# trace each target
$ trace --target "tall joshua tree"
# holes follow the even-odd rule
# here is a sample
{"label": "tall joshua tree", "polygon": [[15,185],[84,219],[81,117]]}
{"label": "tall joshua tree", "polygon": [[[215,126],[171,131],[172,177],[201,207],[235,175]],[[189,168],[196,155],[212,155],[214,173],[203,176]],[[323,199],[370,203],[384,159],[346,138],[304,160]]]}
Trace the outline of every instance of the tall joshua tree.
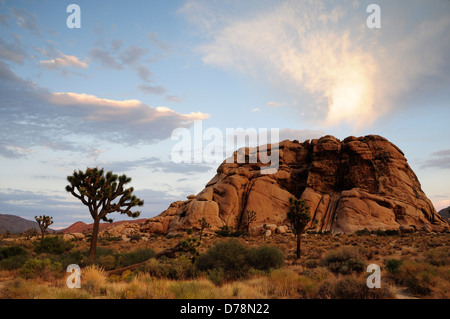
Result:
{"label": "tall joshua tree", "polygon": [[117,212],[121,214],[127,214],[129,217],[136,218],[140,215],[140,211],[131,212],[131,209],[136,206],[144,206],[144,201],[131,194],[135,190],[131,187],[126,189],[124,186],[132,181],[125,175],[120,176],[116,175],[111,172],[104,173],[104,169],[92,168],[87,168],[86,172],[80,171],[74,171],[73,175],[66,177],[70,185],[66,186],[66,191],[70,193],[88,207],[91,215],[94,221],[89,256],[92,261],[95,257],[100,221],[110,222],[114,221],[106,216],[111,213]]}
{"label": "tall joshua tree", "polygon": [[41,216],[35,216],[35,219],[41,231],[41,238],[43,239],[47,230],[48,227],[52,224],[53,224],[53,217],[45,216],[47,215],[43,215]]}
{"label": "tall joshua tree", "polygon": [[300,258],[300,244],[301,236],[305,230],[307,225],[311,219],[310,214],[309,208],[304,200],[300,200],[290,197],[289,199],[290,209],[287,216],[291,223],[293,231],[297,238],[296,260]]}

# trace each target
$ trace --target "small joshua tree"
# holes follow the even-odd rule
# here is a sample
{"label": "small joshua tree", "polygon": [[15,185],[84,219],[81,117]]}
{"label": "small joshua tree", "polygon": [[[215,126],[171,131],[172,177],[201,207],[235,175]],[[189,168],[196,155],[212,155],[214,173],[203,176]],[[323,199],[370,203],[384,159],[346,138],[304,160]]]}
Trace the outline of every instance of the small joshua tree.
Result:
{"label": "small joshua tree", "polygon": [[204,230],[204,229],[211,228],[211,226],[209,222],[207,222],[205,217],[202,217],[204,218],[198,220],[198,221],[200,225],[200,231],[199,242],[201,243],[202,238]]}
{"label": "small joshua tree", "polygon": [[311,219],[310,214],[309,208],[304,200],[300,200],[290,197],[289,199],[290,209],[287,216],[291,223],[293,231],[297,238],[296,260],[300,258],[300,244],[301,236],[305,230],[307,225]]}
{"label": "small joshua tree", "polygon": [[45,216],[47,215],[44,215],[40,216],[35,216],[35,219],[37,222],[41,231],[41,238],[43,239],[47,230],[48,227],[52,224],[53,224],[53,217]]}
{"label": "small joshua tree", "polygon": [[131,187],[126,189],[124,186],[132,181],[127,175],[118,176],[109,171],[105,174],[103,169],[93,168],[87,168],[86,172],[80,171],[74,171],[73,175],[66,177],[70,185],[66,186],[66,191],[70,193],[88,207],[91,215],[94,221],[89,255],[91,260],[94,260],[95,256],[99,230],[99,225],[101,220],[111,223],[114,220],[106,218],[108,214],[118,212],[121,214],[126,214],[130,217],[137,218],[141,212],[131,212],[131,209],[136,206],[144,206],[144,201],[131,194],[135,190]]}

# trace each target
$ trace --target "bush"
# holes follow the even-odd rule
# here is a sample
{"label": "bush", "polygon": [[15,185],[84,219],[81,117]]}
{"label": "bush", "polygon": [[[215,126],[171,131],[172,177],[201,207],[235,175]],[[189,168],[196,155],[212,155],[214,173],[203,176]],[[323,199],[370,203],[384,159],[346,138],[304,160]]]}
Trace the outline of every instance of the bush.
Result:
{"label": "bush", "polygon": [[399,272],[400,266],[402,265],[402,261],[400,260],[394,259],[390,259],[385,262],[385,264],[386,270],[392,275],[397,275]]}
{"label": "bush", "polygon": [[441,266],[450,265],[450,252],[448,249],[444,248],[434,248],[424,253],[425,259],[425,261],[434,266]]}
{"label": "bush", "polygon": [[152,258],[155,257],[155,251],[149,248],[144,248],[146,249],[139,249],[130,253],[122,254],[117,255],[117,266],[118,268],[125,267],[143,262]]}
{"label": "bush", "polygon": [[266,245],[258,248],[254,248],[250,249],[248,256],[248,262],[251,267],[258,270],[268,271],[272,269],[276,269],[282,267],[284,263],[284,256],[283,252],[279,249],[275,247],[271,247]]}
{"label": "bush", "polygon": [[227,241],[218,242],[205,253],[200,255],[196,261],[196,268],[201,271],[207,271],[212,282],[219,283],[228,280],[233,280],[246,277],[252,269],[269,272],[272,269],[280,268],[284,262],[284,256],[281,250],[277,248],[264,245],[263,247],[249,249],[236,239],[231,239]]}
{"label": "bush", "polygon": [[352,247],[341,247],[327,253],[323,262],[324,265],[328,267],[330,271],[336,274],[349,274],[354,272],[359,273],[363,272],[365,269],[365,262],[359,259],[359,255],[358,250]]}
{"label": "bush", "polygon": [[27,251],[21,246],[12,246],[8,247],[4,247],[0,248],[0,260],[6,259],[10,257],[21,255],[27,255]]}
{"label": "bush", "polygon": [[241,278],[247,276],[249,269],[247,262],[248,249],[236,239],[231,239],[224,242],[218,242],[205,253],[199,256],[196,261],[196,267],[202,271],[208,271],[212,269],[223,269],[225,273],[224,275],[227,280],[231,280]]}
{"label": "bush", "polygon": [[233,229],[235,228],[224,225],[226,226],[222,226],[219,231],[216,231],[216,234],[221,237],[239,237],[245,235],[246,233],[240,230],[235,230]]}
{"label": "bush", "polygon": [[25,263],[28,259],[28,255],[17,255],[11,257],[0,260],[0,269],[5,270],[13,270],[21,268]]}
{"label": "bush", "polygon": [[47,236],[49,237],[42,238],[39,242],[35,242],[33,243],[35,252],[38,253],[61,254],[73,248],[73,244],[69,242],[64,241],[61,237],[55,236]]}
{"label": "bush", "polygon": [[26,279],[36,278],[51,279],[59,277],[63,274],[62,267],[61,263],[57,262],[52,262],[49,258],[41,259],[33,258],[26,261],[19,271],[20,276]]}

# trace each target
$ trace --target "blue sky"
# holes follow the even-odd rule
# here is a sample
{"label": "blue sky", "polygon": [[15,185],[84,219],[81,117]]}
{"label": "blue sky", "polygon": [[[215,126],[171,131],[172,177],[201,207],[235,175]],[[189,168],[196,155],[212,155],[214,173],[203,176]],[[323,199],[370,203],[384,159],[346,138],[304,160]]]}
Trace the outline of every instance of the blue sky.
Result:
{"label": "blue sky", "polygon": [[[203,129],[216,128],[225,133],[227,128],[278,128],[282,138],[303,140],[329,134],[341,138],[374,134],[384,136],[403,150],[425,191],[438,209],[450,206],[450,127],[447,122],[450,117],[450,64],[450,3],[444,0],[422,1],[213,1],[189,0],[169,1],[2,1],[0,7],[0,213],[19,215],[29,219],[44,214],[54,216],[54,228],[66,227],[77,221],[91,222],[87,208],[65,192],[66,178],[75,169],[97,166],[131,176],[136,193],[145,201],[141,217],[152,217],[166,209],[171,202],[199,192],[214,175],[217,164],[176,164],[170,160],[171,150],[176,142],[171,140],[172,131],[181,126],[192,130],[194,120],[202,120]],[[81,29],[68,29],[66,7],[73,2],[81,7]],[[381,7],[381,29],[368,29],[366,8],[372,2]],[[114,214],[116,221],[124,218]]]}

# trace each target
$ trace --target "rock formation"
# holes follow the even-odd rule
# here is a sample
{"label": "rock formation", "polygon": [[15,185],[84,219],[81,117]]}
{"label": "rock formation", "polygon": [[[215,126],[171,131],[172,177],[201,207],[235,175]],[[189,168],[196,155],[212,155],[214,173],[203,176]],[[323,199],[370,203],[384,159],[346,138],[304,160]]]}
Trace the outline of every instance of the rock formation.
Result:
{"label": "rock formation", "polygon": [[[406,230],[414,226],[417,230],[430,231],[443,231],[449,229],[449,224],[437,214],[431,202],[423,192],[417,177],[408,164],[401,150],[383,137],[371,135],[363,137],[349,137],[342,141],[332,136],[325,136],[319,139],[309,140],[302,143],[288,140],[268,147],[273,152],[279,152],[279,170],[270,174],[261,174],[261,167],[267,166],[260,162],[239,164],[223,162],[218,169],[216,175],[199,194],[189,196],[188,200],[173,202],[168,209],[158,216],[147,221],[143,226],[146,231],[165,234],[189,228],[199,228],[199,219],[205,217],[214,230],[224,226],[240,227],[247,211],[256,211],[256,221],[251,225],[253,229],[262,229],[261,225],[282,226],[289,224],[286,215],[289,205],[289,196],[304,199],[310,207],[311,217],[310,230],[335,233],[350,233],[361,229],[376,230]],[[244,157],[248,159],[251,154],[258,153],[258,148],[244,148],[234,153],[234,158]]]}

